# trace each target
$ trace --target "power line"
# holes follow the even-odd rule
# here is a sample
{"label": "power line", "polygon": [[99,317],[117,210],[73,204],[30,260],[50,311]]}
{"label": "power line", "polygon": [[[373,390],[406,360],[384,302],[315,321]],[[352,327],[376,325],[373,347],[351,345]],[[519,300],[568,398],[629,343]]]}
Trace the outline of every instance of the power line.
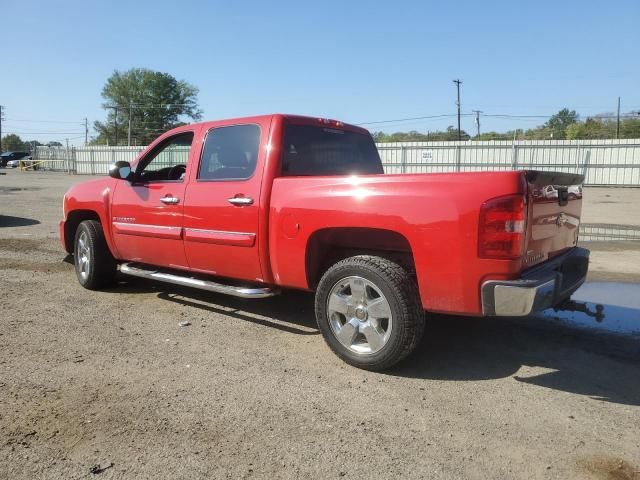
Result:
{"label": "power line", "polygon": [[408,121],[420,120],[442,118],[453,117],[457,116],[454,114],[441,114],[437,115],[431,115],[416,117],[411,117],[399,119],[385,120],[364,122],[358,123],[355,125],[372,125],[377,124],[392,123]]}
{"label": "power line", "polygon": [[504,114],[483,114],[483,116],[488,117],[492,117],[513,118],[523,118],[521,119],[530,118],[534,119],[537,118],[541,118],[545,119],[550,117],[553,115],[526,115]]}
{"label": "power line", "polygon": [[81,122],[77,121],[67,121],[45,120],[40,120],[26,119],[6,118],[6,120],[14,121],[17,122],[38,123],[52,123],[73,124],[81,124]]}
{"label": "power line", "polygon": [[[527,115],[505,114],[482,114],[482,116],[487,117],[495,118],[516,119],[548,119],[556,113],[548,115]],[[586,115],[583,117],[590,118],[617,118],[617,114],[602,113],[604,114],[598,114]],[[620,115],[621,118],[632,118],[633,116],[632,112]]]}
{"label": "power line", "polygon": [[[170,107],[168,108],[175,107],[196,107],[192,104],[140,104],[132,103],[130,107],[137,108],[165,108]],[[104,108],[112,108],[116,107],[120,109],[125,109],[129,108],[130,104],[124,105],[113,104],[115,105],[104,105]]]}
{"label": "power line", "polygon": [[14,134],[27,135],[35,135],[58,134],[77,134],[84,133],[81,131],[41,131],[35,132],[19,130],[12,128],[8,128],[7,131]]}

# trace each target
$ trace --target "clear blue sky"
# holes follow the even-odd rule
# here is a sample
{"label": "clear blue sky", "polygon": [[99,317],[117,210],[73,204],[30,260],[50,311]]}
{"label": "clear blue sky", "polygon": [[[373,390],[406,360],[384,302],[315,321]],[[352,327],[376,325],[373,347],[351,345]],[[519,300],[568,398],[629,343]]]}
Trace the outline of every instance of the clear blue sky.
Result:
{"label": "clear blue sky", "polygon": [[[4,132],[18,132],[23,139],[56,140],[83,135],[80,125],[37,121],[78,122],[105,118],[100,91],[113,70],[144,67],[170,73],[197,86],[205,119],[212,119],[272,112],[309,114],[341,119],[352,123],[456,113],[454,78],[462,79],[462,113],[477,109],[493,114],[548,115],[567,105],[583,115],[615,111],[617,97],[622,96],[622,111],[640,110],[640,2],[636,0],[599,2],[581,1],[352,1],[136,1],[55,1],[4,0],[0,3],[2,59],[0,103],[6,107]],[[454,117],[370,126],[370,130],[436,130],[455,123]],[[482,131],[530,127],[544,121],[482,118]],[[463,128],[473,133],[475,126],[472,116],[463,117]]]}

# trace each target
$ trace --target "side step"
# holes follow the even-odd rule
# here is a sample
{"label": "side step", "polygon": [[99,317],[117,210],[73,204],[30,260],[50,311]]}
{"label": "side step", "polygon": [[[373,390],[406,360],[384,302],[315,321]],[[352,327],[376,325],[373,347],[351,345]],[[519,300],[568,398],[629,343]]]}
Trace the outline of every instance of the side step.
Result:
{"label": "side step", "polygon": [[178,285],[196,288],[213,292],[220,293],[243,298],[265,298],[273,296],[279,293],[278,291],[267,287],[246,287],[227,285],[214,282],[165,272],[149,267],[128,263],[120,264],[120,272],[124,274],[138,277],[151,279]]}

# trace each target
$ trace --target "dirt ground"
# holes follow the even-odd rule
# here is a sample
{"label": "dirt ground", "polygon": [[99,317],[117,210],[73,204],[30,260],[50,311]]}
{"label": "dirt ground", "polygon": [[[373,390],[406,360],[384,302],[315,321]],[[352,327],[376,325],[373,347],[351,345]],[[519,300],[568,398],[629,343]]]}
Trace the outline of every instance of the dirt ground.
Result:
{"label": "dirt ground", "polygon": [[[0,171],[0,215],[0,479],[163,478],[427,478],[640,479],[640,355],[615,354],[618,337],[593,337],[576,330],[539,327],[534,322],[438,316],[429,318],[425,339],[418,352],[393,371],[381,375],[348,367],[329,351],[315,327],[311,294],[289,293],[267,300],[242,300],[128,278],[109,291],[93,292],[81,289],[56,237],[62,195],[71,183],[87,179],[52,173]],[[614,224],[640,223],[640,190],[586,189],[585,222]],[[633,242],[613,242],[593,248],[594,277],[629,281],[640,279],[639,247]],[[190,320],[191,326],[179,327],[180,320]]]}

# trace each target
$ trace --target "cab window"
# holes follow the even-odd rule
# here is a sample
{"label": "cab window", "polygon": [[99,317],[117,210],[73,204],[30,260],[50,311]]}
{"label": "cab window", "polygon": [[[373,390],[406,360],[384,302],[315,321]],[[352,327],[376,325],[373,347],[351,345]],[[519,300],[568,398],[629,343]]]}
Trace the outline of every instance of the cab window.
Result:
{"label": "cab window", "polygon": [[143,162],[142,168],[137,172],[137,176],[140,181],[146,182],[169,181],[183,181],[186,172],[186,168],[193,139],[193,133],[189,132],[177,135],[168,139],[156,148]]}
{"label": "cab window", "polygon": [[260,126],[252,124],[213,128],[208,132],[203,149],[198,175],[198,180],[241,180],[250,178],[255,171],[260,143]]}

